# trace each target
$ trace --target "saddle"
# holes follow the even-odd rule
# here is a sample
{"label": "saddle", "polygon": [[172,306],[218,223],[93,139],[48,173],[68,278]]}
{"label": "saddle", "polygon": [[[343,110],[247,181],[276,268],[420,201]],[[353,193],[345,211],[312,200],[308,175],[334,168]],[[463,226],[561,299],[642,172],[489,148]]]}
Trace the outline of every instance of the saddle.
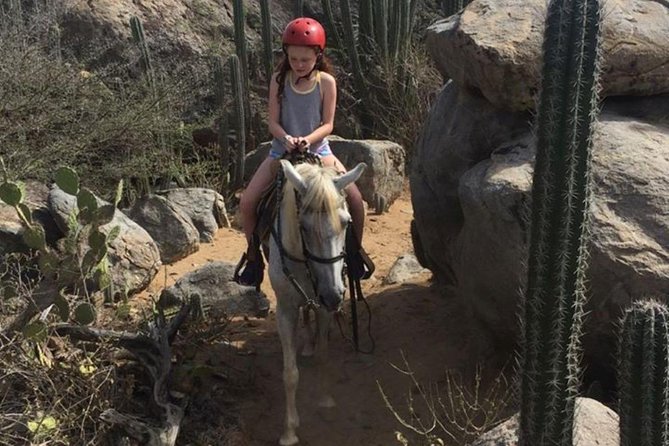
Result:
{"label": "saddle", "polygon": [[[234,271],[233,280],[239,283],[244,275],[244,282],[250,282],[259,290],[264,277],[264,262],[261,247],[265,248],[271,232],[271,228],[276,217],[277,209],[278,194],[283,192],[278,188],[278,183],[275,179],[263,193],[256,209],[257,215],[257,222],[248,251],[243,254]],[[349,226],[346,236],[346,253],[345,262],[347,266],[349,277],[360,280],[368,279],[376,269],[372,260],[364,250],[353,233],[353,229]],[[283,157],[295,165],[303,163],[321,164],[320,158],[308,151],[301,152],[295,151],[285,153]],[[251,271],[247,275],[246,271],[240,274],[241,269],[253,262],[257,271]],[[264,251],[265,257],[268,257],[268,252]]]}

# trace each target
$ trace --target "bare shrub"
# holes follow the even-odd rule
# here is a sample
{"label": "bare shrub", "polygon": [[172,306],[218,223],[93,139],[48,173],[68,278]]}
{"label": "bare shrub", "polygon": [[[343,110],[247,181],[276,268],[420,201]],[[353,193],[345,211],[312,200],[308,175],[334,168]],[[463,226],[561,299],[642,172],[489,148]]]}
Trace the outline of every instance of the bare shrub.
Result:
{"label": "bare shrub", "polygon": [[48,439],[50,444],[62,445],[102,444],[107,429],[99,422],[99,415],[106,409],[114,405],[122,405],[125,382],[120,380],[104,346],[98,346],[90,350],[73,348],[61,339],[54,337],[43,343],[35,343],[13,338],[0,337],[0,444],[39,444]]}
{"label": "bare shrub", "polygon": [[[5,160],[9,170],[24,179],[31,178],[46,181],[56,165],[72,165],[95,191],[111,191],[120,178],[127,179],[129,197],[147,192],[159,181],[186,183],[191,170],[185,168],[185,158],[193,153],[192,138],[182,121],[201,80],[187,74],[191,68],[184,66],[171,67],[169,72],[157,69],[155,86],[149,86],[143,77],[131,66],[110,63],[94,71],[86,71],[87,61],[68,57],[65,51],[54,54],[52,37],[48,30],[58,26],[55,13],[37,11],[18,24],[4,17],[0,22],[0,96],[0,154]],[[200,168],[194,170],[196,179],[202,179]],[[105,48],[96,48],[100,54]]]}
{"label": "bare shrub", "polygon": [[498,424],[511,414],[513,397],[513,386],[506,377],[504,370],[491,375],[485,372],[483,366],[478,365],[473,377],[467,377],[455,370],[446,370],[443,383],[420,383],[403,353],[403,368],[392,366],[400,373],[406,376],[412,389],[406,396],[406,410],[399,411],[397,404],[393,404],[383,390],[382,385],[377,382],[379,390],[386,405],[403,429],[395,433],[399,444],[429,446],[446,445],[459,446],[467,444]]}

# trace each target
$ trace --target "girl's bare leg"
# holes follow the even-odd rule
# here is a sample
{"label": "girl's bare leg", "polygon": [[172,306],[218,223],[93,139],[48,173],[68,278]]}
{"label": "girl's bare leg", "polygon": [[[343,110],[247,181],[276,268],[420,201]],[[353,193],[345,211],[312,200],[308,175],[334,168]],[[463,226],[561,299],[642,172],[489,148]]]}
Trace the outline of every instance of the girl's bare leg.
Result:
{"label": "girl's bare leg", "polygon": [[[364,228],[365,211],[362,196],[358,188],[355,183],[351,183],[346,188],[346,196],[347,202],[352,219],[353,228],[360,244],[362,243]],[[329,155],[322,158],[321,160],[324,166],[331,166],[341,173],[345,173],[347,170],[339,160],[333,155]]]}
{"label": "girl's bare leg", "polygon": [[256,210],[263,193],[269,186],[274,179],[279,165],[279,161],[269,157],[267,157],[258,168],[243,193],[240,200],[240,208],[243,230],[248,243],[250,242],[257,220]]}

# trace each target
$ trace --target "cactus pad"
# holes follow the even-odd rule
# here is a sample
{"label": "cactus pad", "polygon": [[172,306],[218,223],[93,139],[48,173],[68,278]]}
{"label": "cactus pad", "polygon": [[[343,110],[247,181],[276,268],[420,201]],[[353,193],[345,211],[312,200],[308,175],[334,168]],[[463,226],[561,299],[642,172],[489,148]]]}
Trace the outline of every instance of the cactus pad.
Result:
{"label": "cactus pad", "polygon": [[0,185],[0,200],[11,206],[16,206],[20,204],[23,200],[24,196],[22,189],[18,183],[12,182],[5,182]]}
{"label": "cactus pad", "polygon": [[89,303],[85,302],[78,305],[77,306],[74,311],[73,317],[76,322],[81,325],[89,325],[95,321],[97,316],[96,311],[93,305]]}
{"label": "cactus pad", "polygon": [[79,178],[77,173],[72,168],[66,167],[62,167],[57,170],[55,177],[55,181],[59,188],[65,192],[71,195],[77,195],[79,191]]}
{"label": "cactus pad", "polygon": [[32,341],[37,342],[42,342],[46,340],[48,332],[46,324],[42,321],[38,320],[28,324],[23,328],[22,332],[25,338]]}
{"label": "cactus pad", "polygon": [[41,226],[37,225],[32,225],[25,229],[23,235],[23,239],[27,246],[33,249],[40,250],[44,249],[46,245],[45,234],[44,230]]}

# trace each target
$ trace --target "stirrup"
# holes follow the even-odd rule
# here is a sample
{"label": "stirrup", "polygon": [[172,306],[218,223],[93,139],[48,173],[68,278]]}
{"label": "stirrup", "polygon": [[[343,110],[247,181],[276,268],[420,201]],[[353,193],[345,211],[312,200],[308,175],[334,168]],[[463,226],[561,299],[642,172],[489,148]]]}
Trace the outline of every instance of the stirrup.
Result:
{"label": "stirrup", "polygon": [[237,265],[233,274],[233,281],[243,286],[253,286],[259,289],[264,277],[264,263],[260,253],[258,252],[255,260],[249,260],[248,254],[244,253]]}
{"label": "stirrup", "polygon": [[357,251],[349,252],[346,258],[346,262],[350,277],[356,280],[365,280],[371,277],[375,270],[375,265],[371,259],[361,246]]}

